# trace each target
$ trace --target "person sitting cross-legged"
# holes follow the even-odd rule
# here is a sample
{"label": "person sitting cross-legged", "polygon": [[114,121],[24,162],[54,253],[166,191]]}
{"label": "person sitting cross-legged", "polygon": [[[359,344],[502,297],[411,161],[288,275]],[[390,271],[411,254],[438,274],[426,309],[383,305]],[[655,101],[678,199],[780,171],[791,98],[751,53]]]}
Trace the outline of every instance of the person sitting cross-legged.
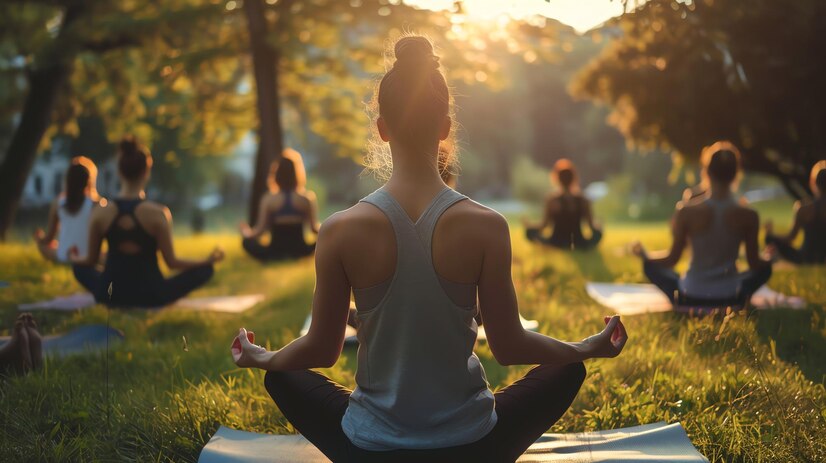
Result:
{"label": "person sitting cross-legged", "polygon": [[[773,226],[771,222],[767,222],[765,228],[766,232],[765,241],[767,245],[775,247],[782,258],[796,264],[826,264],[826,199],[823,194],[826,190],[826,161],[820,161],[811,169],[810,186],[813,193],[813,199],[805,202],[799,202],[795,204],[795,213],[792,228],[787,235],[775,235]],[[792,243],[802,229],[804,234],[803,243],[800,249],[794,247]]]}
{"label": "person sitting cross-legged", "polygon": [[[148,150],[132,136],[125,136],[120,145],[118,168],[122,185],[120,194],[105,207],[97,207],[91,214],[87,255],[80,255],[76,247],[70,252],[75,278],[100,302],[114,307],[155,308],[170,304],[205,284],[214,274],[213,264],[224,259],[223,251],[216,248],[203,260],[188,260],[179,258],[174,251],[172,232],[172,215],[167,207],[145,199],[145,187],[151,174],[152,158]],[[103,239],[108,242],[108,251],[103,272],[93,267],[98,261]],[[180,272],[169,278],[165,278],[158,265],[158,251],[160,251],[168,267]]]}
{"label": "person sitting cross-legged", "polygon": [[[286,149],[280,160],[273,163],[271,170],[270,189],[261,199],[255,226],[251,228],[247,223],[241,222],[240,229],[243,239],[242,244],[245,251],[255,259],[263,261],[294,259],[312,254],[315,249],[315,243],[306,243],[304,233],[306,227],[317,236],[319,228],[316,197],[314,193],[306,189],[306,175],[302,159],[299,153],[290,149]],[[269,245],[262,245],[258,240],[268,230],[270,234]]]}
{"label": "person sitting cross-legged", "polygon": [[[760,257],[758,249],[759,218],[756,211],[739,203],[734,194],[734,187],[740,172],[740,154],[737,148],[729,142],[720,141],[704,149],[701,160],[706,193],[685,203],[675,212],[672,222],[673,243],[668,252],[649,255],[638,241],[632,247],[633,252],[642,258],[644,273],[652,283],[659,287],[674,304],[708,307],[745,306],[753,293],[769,280],[772,272],[771,261]],[[682,277],[673,270],[689,243],[691,248],[691,260],[688,271]],[[746,255],[749,271],[739,272],[736,263],[742,243],[745,244]]]}
{"label": "person sitting cross-legged", "polygon": [[[276,352],[255,345],[255,334],[242,328],[231,343],[231,355],[238,366],[266,369],[265,387],[287,420],[333,462],[445,462],[472,461],[513,462],[567,411],[585,378],[584,359],[618,356],[628,339],[619,317],[606,317],[603,331],[580,342],[565,342],[522,329],[511,274],[511,250],[508,224],[502,216],[447,187],[439,175],[439,141],[451,138],[451,95],[430,42],[421,36],[407,36],[395,43],[395,62],[378,87],[378,135],[390,147],[371,154],[370,165],[393,170],[388,182],[353,207],[329,217],[321,227],[316,252],[316,284],[309,332]],[[491,351],[500,364],[539,364],[518,380],[494,394],[489,387],[482,364],[473,351],[476,334],[477,293]],[[310,368],[331,367],[341,355],[352,292],[356,299],[359,344],[355,390],[351,391]]]}

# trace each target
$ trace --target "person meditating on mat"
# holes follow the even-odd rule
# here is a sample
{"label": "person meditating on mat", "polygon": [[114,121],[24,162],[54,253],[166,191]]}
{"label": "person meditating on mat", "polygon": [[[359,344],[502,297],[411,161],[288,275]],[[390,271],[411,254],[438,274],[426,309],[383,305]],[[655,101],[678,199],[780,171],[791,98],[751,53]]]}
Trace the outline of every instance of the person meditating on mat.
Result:
{"label": "person meditating on mat", "polygon": [[[811,170],[810,185],[814,197],[812,201],[803,203],[797,202],[793,225],[791,230],[786,236],[778,236],[773,233],[773,225],[769,220],[765,226],[766,234],[765,241],[767,245],[775,247],[781,258],[797,264],[826,264],[826,199],[822,196],[826,190],[826,159],[815,164]],[[804,235],[803,243],[800,249],[794,248],[792,244],[802,228]]]}
{"label": "person meditating on mat", "polygon": [[[537,226],[525,223],[527,240],[565,249],[589,249],[597,246],[602,236],[602,230],[594,223],[590,201],[581,194],[579,186],[575,167],[571,161],[563,158],[556,162],[551,174],[551,180],[561,188],[560,192],[549,196],[546,201],[543,221]],[[583,235],[581,226],[582,222],[586,222],[591,230],[591,237],[587,238]],[[552,233],[550,237],[543,236],[543,231],[552,226]]]}
{"label": "person meditating on mat", "polygon": [[[708,307],[744,306],[749,302],[752,294],[768,281],[772,272],[771,262],[760,257],[758,250],[759,217],[756,211],[738,202],[733,191],[741,169],[739,150],[730,142],[720,141],[704,149],[701,159],[703,181],[707,186],[705,194],[686,203],[676,211],[672,221],[673,242],[670,251],[650,257],[639,242],[632,244],[632,251],[643,259],[644,273],[652,283],[659,287],[674,304]],[[688,243],[692,249],[690,267],[682,278],[673,270]],[[736,262],[742,242],[745,246],[749,270],[742,273],[738,272]]]}
{"label": "person meditating on mat", "polygon": [[[213,276],[213,264],[222,260],[224,255],[218,247],[202,260],[187,260],[177,257],[173,246],[171,213],[167,207],[145,199],[144,189],[150,177],[152,158],[148,150],[132,136],[126,136],[120,143],[118,169],[122,186],[119,195],[105,207],[95,208],[91,217],[87,255],[81,255],[75,247],[70,253],[75,276],[79,283],[94,295],[97,301],[115,307],[155,308],[170,304],[206,283]],[[93,266],[98,260],[103,238],[108,242],[108,252],[103,271],[99,272]],[[159,249],[168,268],[181,271],[167,280],[160,271],[157,253]]]}
{"label": "person meditating on mat", "polygon": [[[411,461],[513,461],[563,415],[575,397],[585,377],[584,359],[618,356],[628,338],[619,317],[605,317],[605,330],[580,342],[564,342],[522,329],[511,277],[511,251],[508,224],[502,216],[447,187],[438,174],[438,141],[452,137],[451,95],[430,42],[421,36],[406,36],[395,44],[395,62],[380,82],[373,102],[378,111],[376,148],[367,163],[381,171],[393,170],[387,183],[353,207],[330,217],[321,227],[316,254],[316,285],[309,332],[274,353],[254,344],[254,333],[241,328],[230,349],[237,366],[266,369],[265,388],[292,425],[334,462]],[[494,394],[490,390],[481,363],[472,350],[476,336],[477,291],[492,353],[501,364],[539,364],[518,381]],[[359,320],[356,387],[353,392],[310,369],[334,365],[341,352],[352,290]]]}
{"label": "person meditating on mat", "polygon": [[[319,226],[317,215],[316,195],[311,191],[305,189],[306,175],[301,155],[296,151],[288,149],[283,152],[281,160],[274,162],[272,166],[268,192],[261,198],[255,228],[250,228],[248,224],[241,222],[240,229],[243,239],[242,246],[252,257],[262,261],[292,259],[303,257],[312,254],[315,249],[315,243],[306,243],[304,234],[306,225],[314,234],[318,234]],[[270,240],[267,246],[262,245],[258,240],[268,229],[270,233]]]}
{"label": "person meditating on mat", "polygon": [[42,364],[42,338],[37,329],[37,325],[30,313],[23,313],[18,316],[12,329],[10,339],[0,346],[0,375],[7,374],[25,374],[32,370],[39,369]]}
{"label": "person meditating on mat", "polygon": [[83,156],[73,157],[66,173],[65,184],[65,190],[53,203],[49,213],[47,229],[45,232],[39,228],[35,230],[33,237],[41,254],[45,259],[62,263],[69,263],[69,249],[76,246],[81,254],[86,255],[90,217],[93,209],[100,202],[105,203],[105,199],[99,198],[96,187],[97,168],[91,160]]}

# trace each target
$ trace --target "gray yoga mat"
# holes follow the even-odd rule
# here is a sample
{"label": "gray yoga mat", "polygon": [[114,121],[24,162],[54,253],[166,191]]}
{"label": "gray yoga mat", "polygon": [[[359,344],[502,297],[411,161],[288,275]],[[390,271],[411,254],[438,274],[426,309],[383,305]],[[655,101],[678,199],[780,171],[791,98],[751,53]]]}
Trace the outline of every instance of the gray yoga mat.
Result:
{"label": "gray yoga mat", "polygon": [[[673,307],[668,298],[655,286],[651,284],[627,284],[587,282],[586,287],[587,294],[597,302],[613,310],[620,315],[632,315],[673,311],[684,312],[692,311],[690,307]],[[802,309],[806,307],[806,301],[801,298],[782,294],[771,289],[767,286],[762,286],[753,296],[751,302],[758,310],[766,310],[780,308]]]}
{"label": "gray yoga mat", "polygon": [[[649,462],[700,463],[709,461],[695,449],[680,423],[669,424],[660,422],[651,424],[613,430],[565,434],[545,434],[520,457],[518,462],[636,463]],[[330,461],[302,435],[267,435],[235,430],[221,426],[201,452],[198,463],[252,463],[267,462],[290,463],[320,463]]]}
{"label": "gray yoga mat", "polygon": [[[45,356],[59,357],[92,351],[105,349],[107,344],[107,337],[110,346],[122,341],[124,337],[123,333],[119,330],[104,325],[96,324],[77,327],[63,334],[43,336],[43,341],[42,348]],[[0,346],[4,345],[11,337],[8,336],[0,336]]]}
{"label": "gray yoga mat", "polygon": [[[180,299],[167,308],[178,309],[232,313],[241,313],[253,307],[265,299],[264,294],[250,294],[246,295],[201,297]],[[90,307],[96,303],[91,293],[78,293],[68,296],[61,296],[51,299],[32,303],[18,304],[18,311],[52,310],[59,311],[75,311]]]}

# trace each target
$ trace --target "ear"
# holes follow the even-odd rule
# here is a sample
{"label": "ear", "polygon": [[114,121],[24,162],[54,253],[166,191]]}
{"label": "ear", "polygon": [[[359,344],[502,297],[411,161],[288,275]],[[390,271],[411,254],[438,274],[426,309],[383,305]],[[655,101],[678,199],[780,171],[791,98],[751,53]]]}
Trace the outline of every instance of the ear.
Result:
{"label": "ear", "polygon": [[439,138],[442,141],[447,139],[450,135],[452,125],[452,121],[450,116],[446,116],[444,120],[440,129]]}
{"label": "ear", "polygon": [[390,142],[389,132],[385,122],[381,116],[376,121],[377,126],[380,137],[382,141],[386,142]]}

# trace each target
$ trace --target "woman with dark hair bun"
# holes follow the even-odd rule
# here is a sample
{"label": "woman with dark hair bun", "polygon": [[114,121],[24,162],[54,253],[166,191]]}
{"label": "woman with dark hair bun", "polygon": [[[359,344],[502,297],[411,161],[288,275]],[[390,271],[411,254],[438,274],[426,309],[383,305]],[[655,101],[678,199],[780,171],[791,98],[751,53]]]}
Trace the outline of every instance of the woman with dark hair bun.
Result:
{"label": "woman with dark hair bun", "polygon": [[[242,222],[239,227],[243,238],[242,245],[249,255],[261,261],[295,259],[312,254],[315,249],[315,243],[306,243],[305,238],[305,227],[317,236],[319,228],[316,197],[312,191],[306,190],[306,174],[301,156],[296,150],[286,149],[282,154],[282,158],[272,164],[269,183],[269,190],[261,199],[255,227],[251,228],[247,223]],[[270,232],[269,244],[265,246],[259,242],[259,238],[268,231]]]}
{"label": "woman with dark hair bun", "polygon": [[[782,236],[774,234],[773,223],[767,222],[765,226],[766,233],[765,240],[766,244],[776,248],[781,258],[797,264],[826,264],[826,200],[823,195],[826,190],[826,159],[818,162],[812,167],[810,177],[810,187],[813,194],[812,200],[802,203],[798,201],[795,205],[794,223],[789,233]],[[802,247],[798,250],[791,244],[802,229],[804,236]]]}
{"label": "woman with dark hair bun", "polygon": [[[378,172],[390,174],[387,183],[351,208],[331,216],[320,229],[316,254],[316,284],[309,332],[276,352],[254,345],[254,334],[241,328],[230,348],[237,366],[266,369],[265,387],[289,422],[334,462],[514,461],[567,411],[585,377],[584,359],[617,356],[628,337],[618,317],[605,317],[606,329],[582,342],[563,342],[522,328],[511,277],[511,252],[509,226],[502,216],[447,187],[439,173],[456,163],[451,150],[439,150],[440,142],[452,138],[451,95],[429,40],[409,35],[395,44],[395,63],[382,79],[375,97],[377,139],[366,163]],[[477,336],[476,314],[482,311],[489,347],[502,364],[539,364],[522,378],[494,394],[489,388],[482,365],[472,350]],[[333,366],[341,353],[352,293],[355,297],[359,347],[355,390],[350,391],[310,368]]]}
{"label": "woman with dark hair bun", "polygon": [[[561,191],[548,197],[545,204],[545,209],[542,222],[537,227],[526,223],[526,236],[528,240],[564,249],[590,249],[597,246],[602,237],[602,230],[594,222],[590,201],[581,194],[575,166],[570,160],[562,158],[556,162],[551,173],[551,181],[560,187]],[[582,222],[587,223],[591,231],[591,235],[588,239],[582,234]],[[548,227],[552,227],[552,233],[549,238],[542,234]]]}
{"label": "woman with dark hair bun", "polygon": [[35,230],[33,237],[42,256],[48,260],[63,263],[69,263],[69,250],[73,247],[77,247],[80,252],[85,255],[89,231],[89,222],[92,211],[99,202],[105,203],[105,199],[99,198],[96,188],[97,169],[93,161],[83,156],[77,156],[72,159],[69,167],[66,172],[64,192],[55,200],[50,210],[46,232],[39,228]]}
{"label": "woman with dark hair bun", "polygon": [[[216,248],[204,260],[187,260],[179,258],[174,251],[172,235],[172,215],[167,207],[145,199],[144,189],[149,179],[153,162],[149,151],[132,136],[125,136],[119,145],[118,169],[122,184],[119,196],[106,206],[98,208],[92,213],[87,253],[82,254],[74,247],[70,252],[76,279],[95,296],[97,301],[115,307],[154,308],[170,304],[206,283],[213,276],[213,264],[223,259],[223,252]],[[107,240],[108,252],[103,273],[92,267],[98,260],[103,239]],[[157,253],[159,249],[168,268],[180,271],[177,275],[166,279],[159,269]]]}
{"label": "woman with dark hair bun", "polygon": [[[734,192],[741,169],[739,150],[730,142],[720,141],[704,149],[701,158],[703,182],[707,187],[702,195],[683,203],[677,210],[672,221],[673,242],[670,250],[654,257],[649,255],[638,241],[633,246],[633,252],[642,258],[644,272],[651,282],[659,287],[674,304],[707,307],[746,306],[750,300],[752,294],[768,281],[772,272],[771,262],[759,256],[758,245],[759,218],[757,212],[737,201]],[[682,277],[673,271],[688,243],[692,249],[689,270]],[[750,269],[745,272],[739,272],[736,264],[741,245],[745,243],[746,257]]]}

